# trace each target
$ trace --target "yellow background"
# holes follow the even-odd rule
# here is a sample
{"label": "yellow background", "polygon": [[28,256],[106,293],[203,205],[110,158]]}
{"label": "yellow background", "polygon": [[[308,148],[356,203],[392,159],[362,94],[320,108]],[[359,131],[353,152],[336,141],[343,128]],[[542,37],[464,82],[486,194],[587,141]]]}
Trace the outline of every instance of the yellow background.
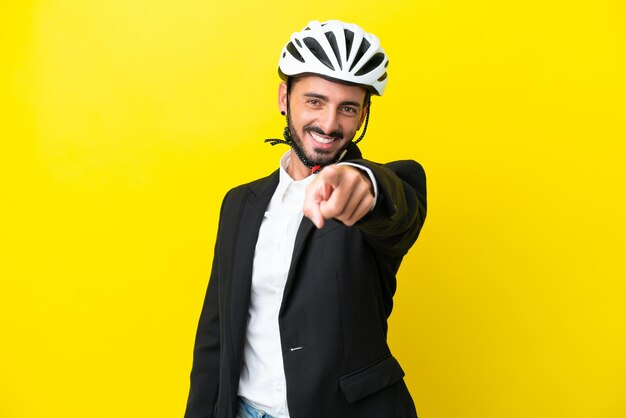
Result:
{"label": "yellow background", "polygon": [[284,121],[276,107],[278,53],[290,34],[312,19],[338,18],[357,23],[380,37],[390,57],[390,80],[385,97],[374,99],[370,129],[361,147],[367,157],[380,161],[411,157],[425,165],[429,182],[429,213],[425,229],[401,268],[395,311],[391,318],[390,343],[403,366],[421,418],[626,418],[626,218],[624,214],[626,170],[626,8],[623,0],[553,0],[499,1],[476,0],[261,2],[90,0],[1,1],[0,7],[0,418],[71,417],[181,417],[184,409],[195,329],[208,277],[221,197],[229,188],[272,171],[286,147],[263,145],[263,138],[280,136]]}

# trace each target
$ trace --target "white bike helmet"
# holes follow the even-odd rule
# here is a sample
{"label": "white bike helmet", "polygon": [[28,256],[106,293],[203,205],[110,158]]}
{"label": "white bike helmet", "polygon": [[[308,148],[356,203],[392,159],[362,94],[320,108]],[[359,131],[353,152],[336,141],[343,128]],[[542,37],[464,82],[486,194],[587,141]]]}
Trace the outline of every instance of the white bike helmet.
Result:
{"label": "white bike helmet", "polygon": [[302,31],[292,34],[290,40],[282,50],[279,62],[279,76],[286,81],[288,76],[295,76],[303,74],[317,74],[328,78],[364,86],[370,90],[373,94],[382,95],[387,83],[387,73],[388,59],[376,36],[366,32],[356,24],[345,23],[337,20],[330,20],[325,22],[311,21]]}

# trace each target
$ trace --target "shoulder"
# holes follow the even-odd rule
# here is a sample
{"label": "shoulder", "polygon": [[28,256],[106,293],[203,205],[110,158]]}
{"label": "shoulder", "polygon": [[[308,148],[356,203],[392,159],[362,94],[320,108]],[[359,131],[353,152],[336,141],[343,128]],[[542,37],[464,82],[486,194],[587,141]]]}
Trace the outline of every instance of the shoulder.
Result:
{"label": "shoulder", "polygon": [[262,196],[268,193],[272,193],[278,184],[279,178],[278,169],[267,176],[250,182],[239,185],[229,190],[224,197],[224,205],[228,202],[239,201],[249,195],[252,195],[257,197]]}
{"label": "shoulder", "polygon": [[398,160],[400,161],[395,161],[384,164],[383,166],[394,172],[398,177],[407,182],[416,189],[425,189],[426,185],[426,176],[425,171],[421,164],[413,160]]}

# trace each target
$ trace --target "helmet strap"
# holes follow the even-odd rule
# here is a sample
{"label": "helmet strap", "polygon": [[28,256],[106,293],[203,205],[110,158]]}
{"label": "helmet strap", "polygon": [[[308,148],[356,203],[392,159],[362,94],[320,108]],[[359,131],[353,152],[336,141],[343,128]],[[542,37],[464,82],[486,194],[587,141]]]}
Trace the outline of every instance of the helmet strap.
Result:
{"label": "helmet strap", "polygon": [[364,124],[363,129],[360,136],[354,142],[354,144],[358,144],[363,138],[367,130],[369,119],[371,107],[371,95],[368,91],[367,94],[367,112]]}

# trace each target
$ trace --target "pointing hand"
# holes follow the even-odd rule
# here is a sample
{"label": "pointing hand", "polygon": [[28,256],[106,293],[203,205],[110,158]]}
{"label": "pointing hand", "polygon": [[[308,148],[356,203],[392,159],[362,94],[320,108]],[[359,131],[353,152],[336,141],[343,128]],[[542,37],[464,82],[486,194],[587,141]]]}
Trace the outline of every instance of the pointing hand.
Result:
{"label": "pointing hand", "polygon": [[317,228],[323,228],[324,220],[334,218],[348,226],[352,226],[370,211],[374,203],[374,195],[373,188],[367,173],[353,166],[347,165],[329,165],[320,171],[311,184],[306,187],[303,214],[312,221]]}

